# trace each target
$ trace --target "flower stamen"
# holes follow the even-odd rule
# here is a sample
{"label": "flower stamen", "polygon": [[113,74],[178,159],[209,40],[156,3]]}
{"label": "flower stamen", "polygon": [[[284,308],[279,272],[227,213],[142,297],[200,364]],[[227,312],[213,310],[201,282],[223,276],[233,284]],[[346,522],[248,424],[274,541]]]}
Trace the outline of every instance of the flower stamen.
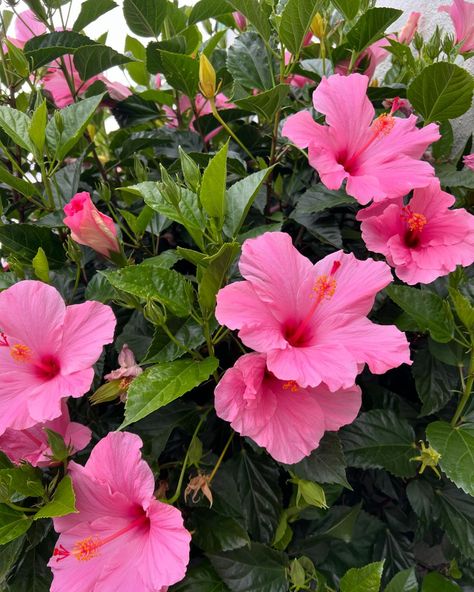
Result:
{"label": "flower stamen", "polygon": [[14,344],[10,350],[10,354],[14,361],[20,363],[25,363],[30,361],[32,357],[32,353],[31,349],[27,346],[22,344]]}
{"label": "flower stamen", "polygon": [[299,391],[299,387],[297,383],[295,381],[291,380],[286,382],[285,382],[282,387],[285,390],[289,390],[292,392],[297,392]]}

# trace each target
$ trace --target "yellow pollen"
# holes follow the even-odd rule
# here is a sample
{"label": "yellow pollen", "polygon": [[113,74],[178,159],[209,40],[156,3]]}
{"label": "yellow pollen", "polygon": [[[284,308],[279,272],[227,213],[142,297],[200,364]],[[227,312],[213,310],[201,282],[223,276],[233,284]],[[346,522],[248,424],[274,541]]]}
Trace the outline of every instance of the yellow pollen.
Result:
{"label": "yellow pollen", "polygon": [[383,135],[388,135],[394,127],[395,123],[395,119],[392,115],[388,114],[382,114],[373,121],[372,126],[373,131],[375,132],[376,136]]}
{"label": "yellow pollen", "polygon": [[78,561],[87,561],[97,556],[99,548],[102,544],[99,538],[95,537],[88,537],[78,542],[73,545],[72,554]]}
{"label": "yellow pollen", "polygon": [[412,213],[410,217],[406,220],[410,231],[417,232],[421,232],[424,226],[426,225],[427,221],[426,217],[422,214],[418,213]]}
{"label": "yellow pollen", "polygon": [[292,381],[287,381],[287,382],[283,384],[283,389],[286,390],[291,390],[291,392],[297,392],[299,391],[299,387],[295,381],[291,380]]}
{"label": "yellow pollen", "polygon": [[10,354],[13,359],[17,362],[22,363],[30,361],[32,357],[32,353],[30,348],[28,346],[20,344],[14,344],[10,350]]}
{"label": "yellow pollen", "polygon": [[334,295],[336,288],[336,280],[333,278],[326,275],[322,275],[317,279],[313,289],[313,291],[319,301],[324,299],[329,300]]}

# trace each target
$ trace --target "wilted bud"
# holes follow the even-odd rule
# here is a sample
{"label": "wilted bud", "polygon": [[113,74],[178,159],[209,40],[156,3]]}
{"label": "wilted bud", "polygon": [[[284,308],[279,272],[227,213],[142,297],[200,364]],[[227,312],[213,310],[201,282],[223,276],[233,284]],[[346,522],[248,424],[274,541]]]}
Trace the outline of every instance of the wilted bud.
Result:
{"label": "wilted bud", "polygon": [[201,492],[206,498],[207,498],[210,504],[211,508],[213,503],[213,498],[211,490],[209,484],[209,475],[198,474],[190,480],[186,488],[184,495],[185,501],[188,496],[192,494],[192,500],[195,504]]}
{"label": "wilted bud", "polygon": [[202,94],[205,98],[209,99],[213,98],[216,94],[216,73],[214,68],[211,63],[205,55],[206,54],[201,53],[200,57],[199,70],[199,84],[200,90]]}
{"label": "wilted bud", "polygon": [[317,12],[313,18],[310,27],[312,32],[318,39],[322,39],[326,36],[327,22],[325,18],[318,12]]}

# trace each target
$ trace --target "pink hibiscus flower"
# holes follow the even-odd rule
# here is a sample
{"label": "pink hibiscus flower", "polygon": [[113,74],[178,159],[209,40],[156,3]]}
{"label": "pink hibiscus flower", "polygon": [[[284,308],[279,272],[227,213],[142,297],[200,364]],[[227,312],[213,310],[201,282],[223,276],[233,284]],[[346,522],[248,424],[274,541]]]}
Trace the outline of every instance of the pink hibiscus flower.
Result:
{"label": "pink hibiscus flower", "polygon": [[[367,64],[363,73],[365,75],[370,79],[373,77],[377,66],[381,63],[388,57],[389,53],[385,48],[389,46],[389,42],[384,38],[377,41],[364,50],[356,61],[354,66],[357,70],[360,64]],[[350,59],[346,59],[336,65],[335,72],[342,75],[347,75],[350,62]]]}
{"label": "pink hibiscus flower", "polygon": [[441,190],[439,182],[436,178],[429,186],[415,190],[409,204],[405,205],[402,197],[372,205],[358,212],[357,219],[361,221],[362,236],[369,250],[383,254],[400,279],[409,284],[429,283],[441,276],[446,275],[455,269],[457,265],[468,266],[474,262],[474,216],[461,208],[453,210],[448,209],[455,203],[455,197]]}
{"label": "pink hibiscus flower", "polygon": [[326,115],[326,125],[318,125],[306,110],[290,116],[283,126],[282,135],[286,136],[300,148],[308,148],[309,162],[318,172],[324,185],[330,189],[339,189],[343,181],[347,179],[346,192],[362,204],[366,204],[373,199],[377,201],[387,197],[393,197],[407,193],[414,187],[426,186],[434,175],[433,167],[428,163],[419,160],[430,143],[439,139],[438,125],[430,124],[422,129],[416,129],[416,117],[400,118],[385,113],[374,120],[374,109],[366,94],[369,78],[359,74],[353,74],[346,77],[337,74],[323,79],[313,94],[313,103],[316,110]]}
{"label": "pink hibiscus flower", "polygon": [[25,45],[27,41],[36,36],[39,36],[46,32],[46,25],[40,21],[32,10],[28,9],[18,14],[18,16],[14,20],[14,25],[15,37],[7,37],[10,42],[17,47],[22,49]]}
{"label": "pink hibiscus flower", "polygon": [[242,435],[250,437],[259,445],[265,448],[274,459],[280,462],[291,464],[298,462],[316,448],[325,431],[335,431],[354,420],[361,406],[361,392],[359,387],[354,385],[350,388],[331,393],[323,383],[315,388],[302,388],[293,381],[279,380],[266,369],[266,355],[252,353],[240,357],[233,368],[227,370],[215,390],[215,406],[217,415],[223,419],[230,422],[233,429]]}
{"label": "pink hibiscus flower", "polygon": [[468,168],[474,171],[474,153],[472,154],[470,154],[463,157],[463,164]]}
{"label": "pink hibiscus flower", "polygon": [[[124,85],[118,82],[112,82],[102,74],[94,76],[86,81],[83,81],[74,65],[72,55],[64,55],[63,59],[75,92],[79,97],[84,95],[89,87],[96,81],[101,81],[105,86],[111,98],[116,101],[121,101],[129,97],[132,93],[130,89]],[[57,61],[49,67],[47,73],[43,78],[43,84],[44,88],[51,96],[55,104],[59,108],[63,108],[73,103],[75,99],[63,73],[59,66],[59,61]]]}
{"label": "pink hibiscus flower", "polygon": [[91,431],[88,427],[70,420],[67,404],[63,401],[61,416],[53,420],[37,424],[30,428],[23,430],[7,429],[0,439],[0,450],[6,454],[12,462],[18,464],[22,461],[26,461],[34,466],[45,467],[53,464],[51,458],[53,454],[49,446],[46,428],[54,431],[62,436],[65,442],[70,448],[72,454],[86,447],[91,438]]}
{"label": "pink hibiscus flower", "polygon": [[141,457],[142,441],[137,435],[124,432],[111,432],[96,445],[84,467],[71,461],[69,468],[76,497],[77,513],[54,519],[55,530],[60,533],[55,550],[48,564],[54,575],[51,592],[157,592],[183,578],[189,558],[190,534],[184,527],[181,512],[172,506],[158,501],[154,498],[155,482],[151,469]]}
{"label": "pink hibiscus flower", "polygon": [[460,51],[464,53],[474,50],[474,3],[463,0],[454,0],[453,4],[440,6],[437,11],[448,13],[452,20],[455,31],[455,40],[456,44],[461,43]]}
{"label": "pink hibiscus flower", "polygon": [[23,430],[39,423],[52,420],[60,416],[62,411],[61,400],[68,396],[79,397],[89,390],[94,374],[93,365],[100,356],[103,346],[112,341],[116,322],[111,308],[98,302],[89,301],[81,304],[66,306],[59,292],[53,287],[38,281],[26,280],[18,283],[0,293],[0,421],[0,436],[7,428]]}
{"label": "pink hibiscus flower", "polygon": [[421,12],[411,12],[407,21],[400,31],[398,35],[398,41],[407,45],[409,45],[413,39],[418,27],[418,23],[421,16]]}
{"label": "pink hibiscus flower", "polygon": [[408,344],[405,335],[393,326],[382,326],[372,323],[366,317],[373,305],[376,293],[393,281],[390,269],[385,263],[371,260],[359,261],[352,255],[339,251],[326,257],[314,265],[295,249],[287,233],[269,232],[244,242],[239,267],[244,280],[233,283],[220,290],[217,297],[216,319],[233,330],[238,329],[240,338],[246,346],[267,355],[267,367],[278,379],[295,382],[302,387],[315,387],[324,382],[332,392],[353,386],[356,376],[366,362],[373,373],[382,373],[403,363],[410,363]]}

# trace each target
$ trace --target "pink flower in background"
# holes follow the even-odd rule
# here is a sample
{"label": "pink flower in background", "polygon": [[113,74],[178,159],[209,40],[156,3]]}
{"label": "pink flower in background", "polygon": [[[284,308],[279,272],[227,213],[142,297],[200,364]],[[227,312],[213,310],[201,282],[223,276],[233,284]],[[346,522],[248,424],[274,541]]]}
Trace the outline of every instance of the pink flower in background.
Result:
{"label": "pink flower in background", "polygon": [[409,203],[405,207],[402,196],[373,205],[358,212],[357,219],[361,221],[362,236],[369,250],[383,254],[400,279],[411,285],[418,283],[429,283],[441,276],[446,275],[455,269],[457,265],[468,266],[474,262],[474,217],[464,209],[449,209],[455,202],[455,197],[441,190],[439,182],[436,178],[428,187],[416,189]]}
{"label": "pink flower in background", "polygon": [[[384,38],[377,41],[364,50],[354,64],[355,69],[359,69],[359,66],[364,66],[363,74],[367,76],[370,80],[373,77],[377,66],[385,60],[389,56],[389,52],[385,49],[390,43]],[[335,70],[336,74],[347,75],[350,59],[346,59],[336,65]]]}
{"label": "pink flower in background", "polygon": [[77,513],[54,519],[55,530],[60,533],[53,555],[48,564],[54,575],[51,592],[156,592],[184,578],[189,559],[190,533],[184,528],[181,513],[173,506],[157,501],[154,496],[155,482],[153,473],[141,456],[142,440],[136,435],[125,432],[111,432],[96,445],[84,467],[72,462],[68,465],[76,497]]}
{"label": "pink flower in background", "polygon": [[0,436],[7,428],[22,430],[59,417],[62,412],[61,401],[68,396],[79,397],[89,390],[94,374],[93,365],[100,356],[103,346],[113,340],[116,321],[111,308],[98,302],[90,301],[76,305],[66,306],[59,292],[53,287],[38,281],[25,280],[17,283],[0,293]]}
{"label": "pink flower in background", "polygon": [[46,32],[46,26],[40,21],[38,19],[33,11],[28,9],[29,10],[22,11],[14,20],[14,25],[15,37],[8,36],[7,39],[15,46],[22,49],[28,40],[36,36],[40,36]]}
{"label": "pink flower in background", "polygon": [[325,431],[335,431],[354,420],[361,406],[361,390],[356,384],[349,388],[332,393],[322,384],[315,388],[303,388],[292,381],[280,380],[266,370],[266,356],[262,354],[250,353],[239,358],[233,368],[227,370],[215,390],[215,406],[217,415],[223,419],[230,422],[233,429],[242,435],[250,437],[260,446],[264,447],[274,459],[280,462],[291,464],[298,462],[316,448]]}
{"label": "pink flower in background", "polygon": [[466,167],[472,170],[474,170],[474,153],[472,154],[470,154],[463,157],[463,162]]}
{"label": "pink flower in background", "polygon": [[35,425],[24,430],[7,429],[0,438],[0,450],[6,454],[12,462],[18,464],[22,461],[26,461],[34,466],[45,467],[52,465],[52,452],[49,447],[46,428],[54,431],[62,436],[65,442],[71,449],[72,454],[85,448],[91,439],[91,431],[88,427],[70,420],[67,404],[63,400],[61,415],[56,419]]}
{"label": "pink flower in background", "polygon": [[143,372],[142,368],[136,363],[135,357],[132,351],[127,344],[124,343],[118,357],[119,368],[111,372],[104,376],[104,379],[108,381],[126,378],[133,378],[139,375]]}
{"label": "pink flower in background", "polygon": [[413,107],[407,99],[403,99],[399,97],[396,97],[383,100],[382,104],[384,108],[390,110],[391,113],[400,112],[407,117],[411,115],[414,111]]}
{"label": "pink flower in background", "polygon": [[373,305],[376,294],[393,280],[390,269],[385,263],[371,260],[359,261],[352,255],[339,251],[326,257],[314,265],[295,249],[288,234],[279,232],[268,232],[258,237],[244,241],[239,267],[244,280],[233,283],[220,290],[217,297],[216,319],[233,330],[239,329],[239,337],[246,346],[267,355],[267,369],[281,380],[294,381],[301,387],[315,387],[324,382],[332,392],[353,386],[356,377],[366,362],[373,373],[382,373],[403,363],[410,363],[409,348],[405,335],[393,326],[376,325],[366,318]]}
{"label": "pink flower in background", "polygon": [[76,194],[73,198],[64,208],[65,213],[64,224],[71,229],[71,236],[77,243],[88,246],[104,256],[109,257],[111,253],[115,253],[120,252],[120,245],[118,241],[116,229],[112,218],[102,213],[96,208],[87,192],[83,192]]}
{"label": "pink flower in background", "polygon": [[474,3],[463,0],[454,0],[453,4],[440,6],[437,10],[448,13],[453,23],[455,31],[455,42],[457,44],[462,42],[460,49],[461,52],[469,52],[474,50]]}
{"label": "pink flower in background", "polygon": [[[102,74],[94,76],[87,81],[83,81],[73,63],[73,56],[66,54],[63,58],[70,80],[78,96],[83,96],[91,85],[100,80],[105,86],[110,97],[116,101],[122,101],[133,93],[129,88],[118,82],[111,82]],[[44,88],[51,96],[55,104],[59,108],[63,108],[75,102],[68,83],[60,66],[60,62],[56,60],[48,69],[47,73],[43,78],[43,84]]]}
{"label": "pink flower in background", "polygon": [[241,30],[239,31],[243,31],[246,29],[247,25],[247,20],[245,16],[241,13],[237,11],[232,13],[232,15],[238,28]]}
{"label": "pink flower in background", "polygon": [[418,27],[418,23],[421,16],[421,12],[411,12],[408,19],[407,23],[402,28],[398,34],[398,41],[407,45],[409,45],[413,39]]}
{"label": "pink flower in background", "polygon": [[291,116],[285,122],[282,133],[300,148],[308,148],[309,163],[317,170],[324,185],[330,189],[339,189],[343,181],[347,179],[346,192],[365,205],[373,199],[377,201],[406,193],[414,187],[426,186],[435,174],[433,168],[429,163],[419,160],[430,143],[440,139],[437,124],[430,124],[420,130],[416,126],[417,117],[399,118],[387,113],[374,119],[374,109],[366,94],[369,79],[365,75],[353,74],[345,77],[337,74],[321,80],[313,95],[313,103],[316,110],[326,115],[326,125],[317,124],[308,111],[302,111]]}

